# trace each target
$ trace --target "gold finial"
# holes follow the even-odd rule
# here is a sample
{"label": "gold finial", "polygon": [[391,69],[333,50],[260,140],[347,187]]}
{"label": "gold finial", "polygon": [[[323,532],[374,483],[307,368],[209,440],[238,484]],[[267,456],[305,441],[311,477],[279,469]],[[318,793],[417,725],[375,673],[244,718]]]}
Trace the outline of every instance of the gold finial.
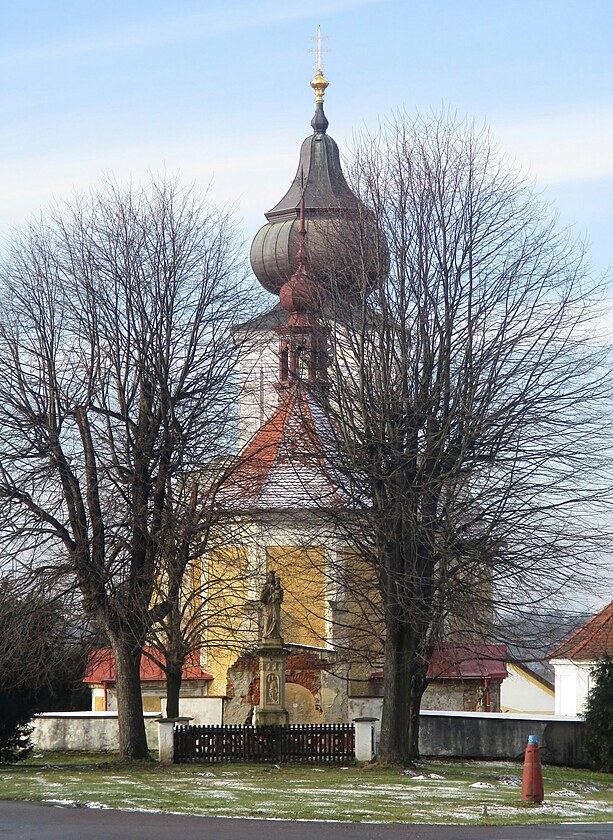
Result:
{"label": "gold finial", "polygon": [[310,84],[314,91],[316,104],[322,104],[324,100],[324,93],[329,84],[329,83],[324,77],[320,68],[318,68],[315,76]]}
{"label": "gold finial", "polygon": [[317,36],[313,36],[312,39],[317,41],[317,48],[310,51],[315,52],[317,57],[317,68],[315,76],[310,84],[314,91],[316,104],[322,104],[324,99],[324,93],[329,84],[323,75],[322,68],[322,52],[329,52],[329,50],[322,48],[322,41],[327,37],[322,35],[320,26],[318,26]]}

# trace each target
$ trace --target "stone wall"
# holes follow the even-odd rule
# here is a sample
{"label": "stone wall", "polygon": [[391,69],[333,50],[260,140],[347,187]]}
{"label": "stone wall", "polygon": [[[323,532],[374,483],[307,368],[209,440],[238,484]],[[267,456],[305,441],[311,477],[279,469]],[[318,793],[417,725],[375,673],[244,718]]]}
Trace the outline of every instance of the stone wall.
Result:
{"label": "stone wall", "polygon": [[[579,718],[557,717],[549,715],[525,715],[496,713],[433,711],[423,710],[420,717],[420,753],[425,756],[513,760],[523,758],[528,735],[537,735],[541,749],[542,760],[546,763],[568,766],[585,766],[583,755],[583,736],[584,722]],[[382,698],[363,697],[349,699],[349,721],[359,717],[376,717],[376,740],[379,741]]]}
{"label": "stone wall", "polygon": [[[425,756],[510,760],[521,760],[529,735],[537,735],[544,763],[568,766],[584,766],[582,742],[585,723],[579,718],[565,718],[548,715],[517,715],[494,713],[474,713],[425,711],[421,713],[420,732],[420,753]],[[113,713],[74,712],[70,713],[45,713],[36,716],[33,722],[33,738],[35,749],[49,751],[115,752],[119,749],[117,715]],[[358,717],[377,717],[376,738],[378,743],[382,698],[350,698],[348,711],[350,721]],[[158,745],[158,714],[145,714],[147,737],[150,749],[155,750]],[[221,704],[221,698],[209,698],[218,701],[215,707],[211,705],[211,716]],[[308,689],[296,683],[304,692]]]}
{"label": "stone wall", "polygon": [[[190,722],[194,725],[221,725],[223,721],[223,710],[224,698],[220,697],[187,697],[181,696],[179,711],[181,717],[186,717],[191,718]],[[166,701],[162,701],[162,715],[166,716]]]}
{"label": "stone wall", "polygon": [[[479,700],[479,689],[482,683],[466,680],[432,680],[427,687],[422,698],[422,708],[427,710],[446,711],[464,711],[469,712],[476,711]],[[490,684],[490,705],[492,713],[500,711],[500,682],[492,680]]]}
{"label": "stone wall", "polygon": [[[118,718],[116,712],[54,712],[38,714],[32,721],[33,728],[32,741],[36,750],[55,751],[119,752]],[[145,726],[149,748],[155,751],[158,747],[158,720],[161,715],[145,713]]]}
{"label": "stone wall", "polygon": [[565,718],[548,715],[514,715],[491,713],[445,713],[423,712],[420,721],[420,752],[424,755],[496,759],[522,759],[529,735],[536,735],[541,749],[541,756],[544,763],[568,766],[586,766],[583,754],[583,741],[584,721],[578,718]]}

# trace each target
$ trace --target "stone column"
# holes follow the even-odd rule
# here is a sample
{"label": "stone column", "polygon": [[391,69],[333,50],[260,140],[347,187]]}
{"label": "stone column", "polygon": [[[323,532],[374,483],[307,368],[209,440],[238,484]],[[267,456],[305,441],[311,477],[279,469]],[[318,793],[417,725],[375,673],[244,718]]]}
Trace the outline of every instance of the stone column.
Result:
{"label": "stone column", "polygon": [[282,639],[270,639],[268,644],[264,643],[257,651],[260,659],[260,702],[255,711],[254,725],[278,725],[287,724],[289,720],[289,714],[285,707],[285,694],[286,660],[288,652],[283,646]]}
{"label": "stone column", "polygon": [[284,595],[279,578],[272,569],[268,573],[260,596],[261,618],[260,646],[257,651],[260,661],[260,703],[255,711],[254,722],[256,726],[271,725],[283,725],[288,723],[289,716],[285,706],[285,692],[286,658],[288,653],[281,635],[281,605]]}
{"label": "stone column", "polygon": [[188,724],[194,718],[188,717],[179,717],[177,718],[159,718],[157,722],[159,727],[158,732],[158,761],[162,764],[172,764],[174,761],[174,731],[175,725],[183,726]]}
{"label": "stone column", "polygon": [[174,760],[174,729],[175,723],[174,719],[158,719],[158,751],[159,749],[158,759],[161,764],[172,764]]}
{"label": "stone column", "polygon": [[358,762],[370,762],[376,758],[375,729],[375,724],[378,719],[371,717],[354,718],[355,734],[355,757]]}

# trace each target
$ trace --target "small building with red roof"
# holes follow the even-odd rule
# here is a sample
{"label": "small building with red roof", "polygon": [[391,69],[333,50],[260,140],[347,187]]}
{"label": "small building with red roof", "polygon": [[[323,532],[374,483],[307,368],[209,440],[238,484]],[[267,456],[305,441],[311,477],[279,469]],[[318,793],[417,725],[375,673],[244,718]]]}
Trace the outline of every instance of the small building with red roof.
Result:
{"label": "small building with red roof", "polygon": [[[431,710],[500,712],[500,696],[501,684],[508,676],[506,661],[508,654],[506,645],[500,644],[469,643],[462,645],[442,644],[434,650],[429,663],[427,675],[428,685],[422,700],[422,709]],[[382,690],[383,670],[374,670],[371,676],[372,681],[380,681]]]}
{"label": "small building with red roof", "polygon": [[[84,681],[91,689],[92,699],[92,711],[115,711],[117,707],[116,686],[116,662],[111,648],[100,648],[91,652],[88,659]],[[165,712],[166,678],[160,663],[160,652],[151,647],[146,647],[141,660],[140,669],[141,688],[143,697],[143,711],[148,712]],[[193,652],[184,665],[182,674],[181,709],[182,714],[203,719],[203,714],[197,699],[207,696],[209,684],[214,677],[202,668],[198,660],[198,652]]]}
{"label": "small building with red roof", "polygon": [[592,686],[591,673],[597,664],[606,657],[613,657],[613,600],[586,623],[571,635],[550,654],[549,660],[555,671],[555,715],[576,716],[584,711],[587,696]]}

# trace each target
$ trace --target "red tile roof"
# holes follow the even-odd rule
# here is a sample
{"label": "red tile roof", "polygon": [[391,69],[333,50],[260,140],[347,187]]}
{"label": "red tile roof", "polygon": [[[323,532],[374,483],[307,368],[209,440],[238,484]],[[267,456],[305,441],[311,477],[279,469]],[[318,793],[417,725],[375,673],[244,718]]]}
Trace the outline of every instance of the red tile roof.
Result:
{"label": "red tile roof", "polygon": [[[106,682],[116,682],[116,672],[114,655],[110,648],[102,648],[91,652],[89,656],[85,676],[83,680],[86,683],[100,684]],[[165,674],[160,666],[146,655],[142,656],[140,667],[140,678],[142,682],[149,681],[165,681]],[[204,670],[195,660],[196,653],[190,662],[184,664],[182,676],[182,680],[193,680],[197,679],[208,681],[213,680],[213,676]],[[159,653],[152,648],[144,648],[152,655],[159,657]]]}
{"label": "red tile roof", "polygon": [[[429,664],[427,675],[428,680],[453,679],[496,679],[503,680],[509,675],[505,664],[508,654],[506,645],[484,644],[473,644],[475,645],[459,646],[445,645],[434,651]],[[383,678],[383,671],[376,671],[372,673],[371,678]]]}
{"label": "red tile roof", "polygon": [[464,646],[457,646],[445,645],[433,652],[428,669],[428,680],[445,679],[504,679],[509,675],[505,663],[508,656],[506,644],[472,644]]}
{"label": "red tile roof", "polygon": [[239,455],[231,473],[231,477],[225,481],[220,496],[221,501],[253,502],[259,498],[262,489],[281,447],[287,422],[295,403],[295,395],[291,394],[279,404],[269,419],[258,430]]}
{"label": "red tile roof", "polygon": [[227,478],[223,480],[217,497],[222,506],[275,508],[294,507],[304,508],[321,506],[323,499],[332,504],[340,503],[340,497],[323,453],[322,439],[326,437],[326,419],[303,390],[292,390],[285,395],[267,422],[260,427],[238,456]]}
{"label": "red tile roof", "polygon": [[549,655],[548,659],[567,659],[581,661],[596,662],[607,656],[613,656],[613,601],[575,632]]}

